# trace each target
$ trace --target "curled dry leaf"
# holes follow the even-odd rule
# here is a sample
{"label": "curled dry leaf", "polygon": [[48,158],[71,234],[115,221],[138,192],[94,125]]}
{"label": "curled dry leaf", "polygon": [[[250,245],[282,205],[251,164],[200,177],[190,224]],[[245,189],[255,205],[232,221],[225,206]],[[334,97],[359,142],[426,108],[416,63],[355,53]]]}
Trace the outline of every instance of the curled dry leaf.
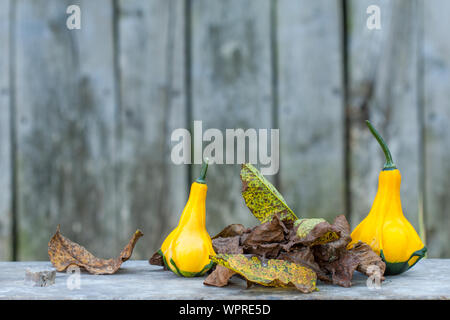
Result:
{"label": "curled dry leaf", "polygon": [[216,254],[225,253],[238,254],[243,253],[243,248],[240,244],[240,237],[238,236],[234,236],[232,237],[218,238],[212,239],[212,243],[214,251]]}
{"label": "curled dry leaf", "polygon": [[269,243],[265,244],[261,244],[257,246],[253,246],[245,248],[245,253],[248,254],[257,255],[265,259],[271,259],[275,258],[279,255],[281,248],[279,243]]}
{"label": "curled dry leaf", "polygon": [[350,227],[344,215],[340,215],[335,218],[332,227],[339,235],[338,239],[326,243],[322,243],[314,247],[314,254],[316,258],[321,261],[330,262],[330,263],[339,258],[339,256],[345,253],[343,250],[345,250],[347,246],[351,241],[350,232]]}
{"label": "curled dry leaf", "polygon": [[315,272],[310,269],[288,261],[273,259],[261,259],[256,256],[246,256],[242,254],[221,254],[210,257],[214,262],[231,270],[239,274],[249,282],[256,283],[266,286],[281,287],[294,287],[298,290],[304,293],[308,293],[315,290],[317,277]]}
{"label": "curled dry leaf", "polygon": [[129,259],[136,243],[143,234],[140,230],[136,231],[128,243],[117,258],[113,259],[101,259],[96,257],[88,251],[82,246],[64,237],[60,232],[60,228],[58,225],[56,232],[48,244],[48,253],[51,262],[57,271],[65,271],[69,266],[73,266],[75,265],[84,269],[93,274],[113,274],[119,269],[122,263]]}
{"label": "curled dry leaf", "polygon": [[277,214],[271,220],[267,222],[253,228],[248,234],[243,242],[244,246],[250,247],[251,246],[256,246],[261,244],[270,243],[278,243],[284,241],[285,237],[284,236],[284,229],[282,226],[281,220]]}
{"label": "curled dry leaf", "polygon": [[227,285],[230,278],[236,273],[232,270],[220,265],[217,265],[213,272],[205,279],[204,284],[213,286],[222,287]]}
{"label": "curled dry leaf", "polygon": [[[385,273],[386,265],[382,258],[376,254],[369,245],[363,242],[359,241],[348,251],[352,252],[352,253],[357,256],[360,262],[357,268],[358,271],[370,277],[374,272],[379,272],[381,276]],[[384,276],[380,279],[384,281]]]}
{"label": "curled dry leaf", "polygon": [[338,230],[339,234],[339,238],[335,241],[329,243],[329,247],[330,246],[334,248],[345,248],[351,241],[350,233],[351,233],[350,225],[344,215],[338,215],[335,219],[333,223],[333,226]]}
{"label": "curled dry leaf", "polygon": [[161,254],[159,250],[156,252],[155,252],[149,260],[149,264],[154,265],[163,266],[164,271],[165,270],[169,270],[167,267],[164,262],[163,255]]}
{"label": "curled dry leaf", "polygon": [[275,258],[279,253],[281,249],[281,245],[285,240],[285,229],[279,217],[279,212],[271,220],[253,228],[250,232],[242,235],[241,240],[245,252],[251,254],[256,254],[264,258]]}
{"label": "curled dry leaf", "polygon": [[246,232],[249,232],[250,229],[249,228],[245,228],[242,224],[231,224],[224,228],[223,230],[213,237],[212,238],[212,239],[221,238],[231,237],[235,236],[239,236]]}
{"label": "curled dry leaf", "polygon": [[242,183],[242,195],[248,208],[259,221],[263,223],[271,220],[276,213],[280,213],[282,220],[296,220],[297,218],[293,211],[288,206],[282,195],[278,191],[252,164],[247,163],[242,165],[240,175]]}
{"label": "curled dry leaf", "polygon": [[327,221],[321,218],[313,218],[311,219],[299,219],[295,221],[294,225],[298,239],[298,243],[309,246],[323,244],[337,240],[340,236],[339,230],[334,225],[330,225]]}
{"label": "curled dry leaf", "polygon": [[331,261],[326,261],[316,260],[318,263],[322,272],[329,278],[327,279],[320,279],[328,282],[332,282],[334,284],[345,287],[349,287],[353,284],[351,282],[354,272],[359,264],[359,259],[354,255],[350,252],[344,249],[336,256],[336,259]]}
{"label": "curled dry leaf", "polygon": [[338,215],[335,219],[332,225],[334,229],[339,234],[339,238],[332,241],[315,246],[312,248],[315,258],[321,269],[327,276],[328,280],[320,278],[321,280],[328,281],[344,287],[350,287],[353,274],[360,262],[357,256],[350,252],[346,249],[347,245],[351,240],[350,233],[350,227],[344,215]]}

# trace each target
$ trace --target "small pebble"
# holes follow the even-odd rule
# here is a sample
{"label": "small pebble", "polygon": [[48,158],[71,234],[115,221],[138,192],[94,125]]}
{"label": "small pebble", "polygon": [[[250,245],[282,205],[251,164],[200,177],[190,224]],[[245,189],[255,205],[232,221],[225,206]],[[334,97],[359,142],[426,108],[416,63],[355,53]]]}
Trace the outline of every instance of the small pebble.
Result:
{"label": "small pebble", "polygon": [[56,270],[51,268],[45,269],[33,269],[27,268],[25,274],[25,284],[30,286],[45,287],[53,285],[55,282],[56,274]]}

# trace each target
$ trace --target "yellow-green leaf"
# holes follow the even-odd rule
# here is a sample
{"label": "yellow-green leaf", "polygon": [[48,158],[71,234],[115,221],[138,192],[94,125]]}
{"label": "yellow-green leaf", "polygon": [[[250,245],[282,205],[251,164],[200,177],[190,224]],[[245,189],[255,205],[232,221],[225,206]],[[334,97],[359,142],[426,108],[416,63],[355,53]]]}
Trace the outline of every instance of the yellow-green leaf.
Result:
{"label": "yellow-green leaf", "polygon": [[262,223],[270,221],[276,213],[280,213],[281,220],[296,220],[297,218],[293,211],[289,208],[281,194],[278,191],[252,164],[242,164],[241,173],[240,173],[242,184],[242,195],[247,206],[256,218]]}
{"label": "yellow-green leaf", "polygon": [[241,275],[248,281],[266,286],[281,287],[294,287],[300,291],[306,293],[316,290],[316,284],[317,276],[315,272],[310,269],[294,263],[287,261],[275,259],[261,260],[257,256],[247,257],[242,254],[220,254],[210,257],[214,262],[227,268]]}
{"label": "yellow-green leaf", "polygon": [[334,226],[329,224],[325,219],[319,218],[311,218],[307,219],[299,219],[294,222],[294,227],[297,228],[296,233],[300,243],[303,243],[309,246],[312,246],[321,244],[325,244],[339,239],[339,230]]}

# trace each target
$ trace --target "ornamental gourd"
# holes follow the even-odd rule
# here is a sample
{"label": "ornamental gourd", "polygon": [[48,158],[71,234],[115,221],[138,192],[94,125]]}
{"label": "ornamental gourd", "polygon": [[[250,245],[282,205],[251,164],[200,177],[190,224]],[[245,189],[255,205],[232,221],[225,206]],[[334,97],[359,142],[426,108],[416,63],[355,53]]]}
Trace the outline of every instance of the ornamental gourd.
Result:
{"label": "ornamental gourd", "polygon": [[205,180],[208,164],[204,161],[201,172],[200,177],[192,184],[188,201],[181,215],[178,225],[168,236],[164,241],[159,252],[163,259],[166,266],[172,271],[178,275],[188,277],[201,276],[211,268],[213,263],[210,259],[210,255],[215,255],[212,245],[212,242],[205,225],[206,211],[205,206],[207,187]]}
{"label": "ornamental gourd", "polygon": [[352,247],[360,240],[368,244],[383,259],[386,264],[385,275],[399,274],[407,270],[416,264],[425,254],[427,250],[414,228],[403,214],[401,203],[400,194],[401,174],[393,162],[391,154],[385,142],[368,120],[366,123],[372,133],[379,143],[386,157],[386,162],[383,169],[379,175],[378,190],[370,212],[367,216],[354,230],[351,234],[352,241],[349,243],[348,248]]}

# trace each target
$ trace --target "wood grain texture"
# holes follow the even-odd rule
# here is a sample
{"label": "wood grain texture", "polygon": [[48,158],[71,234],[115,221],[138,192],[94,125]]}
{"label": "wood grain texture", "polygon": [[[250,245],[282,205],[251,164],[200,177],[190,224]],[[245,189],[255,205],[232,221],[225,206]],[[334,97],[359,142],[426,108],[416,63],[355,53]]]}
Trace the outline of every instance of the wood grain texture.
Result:
{"label": "wood grain texture", "polygon": [[188,193],[187,175],[188,165],[176,165],[171,162],[171,134],[174,129],[186,127],[184,76],[184,2],[175,0],[131,1],[119,1],[118,14],[118,50],[120,85],[119,149],[118,162],[118,205],[120,210],[119,231],[120,238],[124,242],[135,229],[140,228],[144,234],[142,241],[145,245],[137,246],[134,254],[135,258],[147,259],[158,249],[167,235],[176,225],[186,202]]}
{"label": "wood grain texture", "polygon": [[[192,93],[192,120],[202,120],[203,132],[210,128],[220,129],[225,139],[225,129],[272,128],[272,111],[270,25],[270,2],[266,0],[259,1],[243,0],[222,1],[194,0],[192,4],[192,38],[191,47],[192,65],[191,69]],[[240,164],[212,164],[208,170],[207,182],[208,188],[206,224],[210,234],[215,234],[228,224],[241,223],[247,226],[252,226],[258,223],[246,206],[241,195]],[[200,165],[193,165],[192,178],[196,179],[200,171]],[[203,143],[204,147],[209,143]]]}
{"label": "wood grain texture", "polygon": [[447,33],[450,10],[450,3],[446,1],[433,1],[420,1],[423,7],[424,29],[423,37],[424,73],[424,107],[426,182],[426,198],[425,217],[427,225],[427,244],[429,257],[446,257],[450,256],[450,171],[450,41]]}
{"label": "wood grain texture", "polygon": [[[369,212],[376,194],[379,173],[385,161],[381,148],[368,129],[364,121],[368,118],[380,133],[390,148],[394,161],[402,175],[401,194],[403,211],[406,217],[419,232],[418,216],[420,193],[420,137],[418,87],[418,23],[419,15],[415,1],[356,1],[349,1],[350,13],[348,18],[349,32],[349,104],[347,113],[350,118],[350,160],[351,202],[352,206],[351,221],[353,229]],[[369,16],[366,12],[368,5],[378,5],[381,10],[381,29],[368,30],[365,22]]]}
{"label": "wood grain texture", "polygon": [[10,80],[9,76],[10,52],[10,0],[0,0],[0,42],[2,46],[0,50],[0,70],[3,70],[0,74],[0,260],[6,260],[11,259],[12,241],[11,227],[12,217],[12,187],[11,180],[12,176],[11,157],[11,133],[10,96]]}
{"label": "wood grain texture", "polygon": [[279,103],[278,112],[279,116],[281,155],[280,166],[281,191],[286,200],[298,217],[322,217],[332,221],[338,214],[345,214],[344,193],[344,153],[343,92],[340,1],[278,1],[277,49],[278,53]]}
{"label": "wood grain texture", "polygon": [[[149,265],[147,260],[128,261],[123,264],[118,274],[113,276],[98,276],[86,273],[81,274],[81,288],[73,291],[67,289],[67,283],[70,279],[71,274],[58,274],[54,286],[47,288],[31,287],[17,284],[18,280],[24,277],[24,271],[28,268],[43,270],[51,266],[50,262],[0,262],[0,299],[5,300],[15,299],[28,300],[39,298],[45,300],[156,300],[202,300],[214,300],[218,301],[242,299],[258,301],[271,300],[290,300],[285,303],[303,304],[292,300],[304,300],[304,304],[310,305],[321,302],[312,300],[348,300],[348,304],[357,304],[353,300],[450,300],[450,283],[447,278],[450,271],[450,259],[423,259],[403,276],[387,276],[380,290],[370,290],[367,286],[367,277],[359,272],[354,273],[351,288],[346,288],[336,285],[331,285],[321,282],[317,284],[318,290],[309,294],[300,294],[295,290],[284,288],[254,286],[246,289],[246,280],[236,276],[231,279],[232,284],[223,288],[203,285],[204,277],[196,277],[188,279],[177,276],[171,272],[162,272],[162,267]],[[157,305],[156,309],[164,310]]]}
{"label": "wood grain texture", "polygon": [[96,255],[102,257],[115,256],[122,249],[117,244],[115,235],[117,220],[115,193],[114,153],[115,149],[115,108],[113,54],[113,10],[111,1],[79,1],[82,12],[81,30],[67,30],[66,25],[66,9],[72,2],[53,0],[44,2],[16,1],[16,55],[15,76],[18,147],[17,151],[19,239],[19,259],[48,260],[47,244],[59,223],[68,237],[83,245]]}

